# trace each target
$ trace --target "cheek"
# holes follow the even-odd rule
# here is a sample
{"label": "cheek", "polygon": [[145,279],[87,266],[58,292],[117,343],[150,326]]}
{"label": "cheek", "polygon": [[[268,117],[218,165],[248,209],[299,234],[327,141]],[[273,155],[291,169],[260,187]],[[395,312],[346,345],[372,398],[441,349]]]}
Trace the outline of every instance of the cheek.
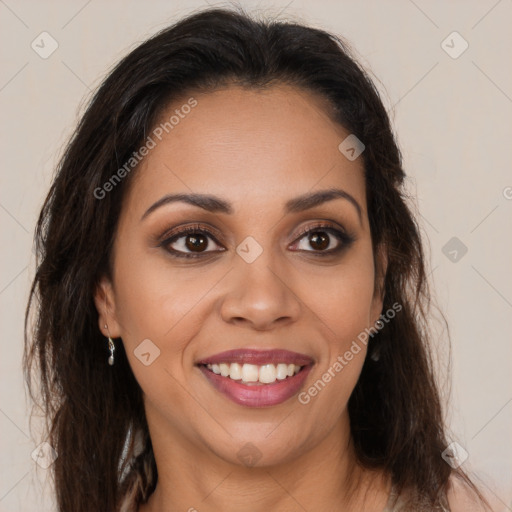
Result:
{"label": "cheek", "polygon": [[363,249],[353,253],[341,264],[335,267],[329,272],[315,275],[315,279],[303,284],[303,295],[305,303],[321,321],[329,334],[328,339],[332,341],[331,350],[344,351],[359,334],[371,325],[374,289],[374,279],[373,258],[370,247],[363,247]]}
{"label": "cheek", "polygon": [[191,269],[175,267],[162,256],[155,257],[157,249],[145,250],[124,251],[129,257],[120,254],[116,261],[116,273],[115,277],[116,287],[116,310],[118,319],[125,334],[123,339],[131,344],[146,338],[154,338],[155,343],[169,338],[173,330],[181,332],[191,326],[188,319],[207,292],[213,287],[218,279],[216,272],[198,267],[192,276]]}
{"label": "cheek", "polygon": [[365,329],[370,327],[371,308],[373,295],[373,273],[366,267],[359,268],[351,266],[325,281],[324,295],[317,289],[310,299],[310,303],[315,305],[315,313],[321,320],[320,328],[323,332],[323,338],[327,341],[323,358],[315,372],[315,379],[298,396],[299,403],[309,411],[309,417],[314,418],[322,417],[322,422],[326,428],[336,422],[346,409],[348,402],[360,375],[367,353]]}
{"label": "cheek", "polygon": [[371,321],[374,290],[374,276],[373,257],[370,244],[366,244],[351,255],[340,265],[327,274],[316,276],[314,287],[310,287],[311,292],[307,296],[306,304],[312,309],[314,316],[321,320],[317,323],[326,342],[321,364],[316,370],[315,379],[311,386],[303,391],[299,397],[299,403],[310,408],[313,417],[320,413],[326,424],[334,422],[346,407],[351,394],[356,384],[366,357],[367,349],[365,329],[373,325]]}
{"label": "cheek", "polygon": [[[152,396],[156,401],[173,396],[173,401],[179,400],[179,392],[180,386],[176,386],[176,379],[181,382],[186,380],[186,369],[189,365],[191,356],[187,348],[192,340],[197,336],[207,321],[208,313],[212,306],[211,301],[212,291],[226,270],[219,269],[215,270],[197,267],[192,276],[190,269],[172,268],[165,258],[155,258],[147,254],[125,251],[132,256],[128,258],[120,256],[116,260],[116,311],[122,332],[122,341],[131,367],[136,379],[150,400]],[[164,397],[157,396],[163,389]]]}

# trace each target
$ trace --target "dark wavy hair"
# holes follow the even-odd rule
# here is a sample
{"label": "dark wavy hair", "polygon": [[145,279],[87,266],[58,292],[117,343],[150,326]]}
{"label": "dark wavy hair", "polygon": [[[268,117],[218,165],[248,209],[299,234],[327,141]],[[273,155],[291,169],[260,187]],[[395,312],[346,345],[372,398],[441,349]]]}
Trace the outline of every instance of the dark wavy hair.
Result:
{"label": "dark wavy hair", "polygon": [[[59,512],[117,511],[124,496],[130,495],[136,505],[146,501],[156,486],[157,471],[140,391],[120,342],[117,347],[115,367],[107,365],[107,342],[98,328],[98,314],[92,297],[101,277],[112,273],[111,252],[124,196],[137,168],[100,200],[95,194],[141,145],[170,101],[193,91],[213,91],[228,84],[257,89],[285,83],[324,97],[331,117],[366,145],[363,158],[369,219],[377,269],[383,279],[384,311],[397,302],[404,309],[371,339],[362,372],[348,404],[352,434],[359,464],[387,471],[398,491],[411,488],[434,507],[449,487],[451,474],[459,477],[481,498],[480,493],[461,468],[453,470],[440,456],[448,444],[427,329],[429,298],[421,238],[403,189],[404,169],[387,113],[368,74],[356,62],[347,44],[330,33],[296,23],[253,19],[241,10],[209,9],[191,15],[140,44],[113,69],[93,97],[65,151],[39,217],[35,235],[37,267],[26,311],[24,369],[31,398],[42,405],[46,415],[48,440],[59,455],[52,466]],[[378,250],[386,254],[387,270],[379,266]]]}

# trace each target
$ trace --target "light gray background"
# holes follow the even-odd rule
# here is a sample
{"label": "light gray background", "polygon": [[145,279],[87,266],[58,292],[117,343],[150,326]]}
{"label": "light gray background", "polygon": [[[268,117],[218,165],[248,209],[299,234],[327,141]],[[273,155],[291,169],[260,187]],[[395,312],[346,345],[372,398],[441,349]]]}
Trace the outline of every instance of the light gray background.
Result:
{"label": "light gray background", "polygon": [[[453,384],[448,415],[454,439],[470,454],[463,467],[478,474],[477,480],[496,502],[496,510],[512,511],[512,394],[511,375],[512,343],[510,327],[512,308],[512,196],[511,147],[512,135],[511,0],[450,1],[404,0],[383,1],[277,0],[240,2],[243,7],[285,17],[291,16],[340,34],[352,42],[362,62],[379,80],[378,87],[391,114],[409,177],[408,189],[415,195],[423,232],[429,244],[430,271],[438,303],[448,319],[453,345]],[[23,312],[34,267],[31,243],[36,216],[49,186],[53,169],[89,95],[105,76],[107,70],[139,42],[189,12],[207,4],[200,1],[28,1],[0,0],[1,63],[0,68],[1,147],[0,196],[1,253],[0,296],[1,353],[0,430],[0,511],[53,511],[46,471],[36,466],[30,454],[43,439],[30,429],[21,369]],[[58,49],[45,60],[31,48],[31,44],[45,30],[58,42]],[[467,50],[454,60],[443,48],[441,43],[455,30],[470,44]],[[453,248],[442,249],[455,236],[469,249],[466,254],[453,263]],[[453,35],[445,44],[452,53],[463,46]],[[446,336],[437,326],[441,354]]]}

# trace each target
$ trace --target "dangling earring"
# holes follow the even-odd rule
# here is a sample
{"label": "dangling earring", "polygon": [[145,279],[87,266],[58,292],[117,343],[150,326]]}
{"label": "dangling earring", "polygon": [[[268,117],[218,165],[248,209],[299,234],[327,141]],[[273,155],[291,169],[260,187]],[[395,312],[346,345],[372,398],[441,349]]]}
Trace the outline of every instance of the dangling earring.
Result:
{"label": "dangling earring", "polygon": [[[111,337],[109,335],[108,337],[108,347],[110,351],[110,355],[108,359],[108,364],[111,366],[115,365],[114,364],[114,359],[115,345]],[[105,323],[105,328],[108,332],[108,327]]]}
{"label": "dangling earring", "polygon": [[109,336],[108,340],[108,344],[110,352],[110,357],[109,355],[108,362],[111,367],[112,366],[114,365],[114,356],[115,346],[113,341]]}

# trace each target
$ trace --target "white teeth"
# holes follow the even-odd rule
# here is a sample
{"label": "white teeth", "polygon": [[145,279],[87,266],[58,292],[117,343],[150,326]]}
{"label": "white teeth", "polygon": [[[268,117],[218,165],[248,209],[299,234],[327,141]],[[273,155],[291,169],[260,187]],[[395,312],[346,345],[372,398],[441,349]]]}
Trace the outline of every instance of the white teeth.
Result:
{"label": "white teeth", "polygon": [[276,378],[277,371],[275,366],[272,364],[268,364],[260,367],[259,374],[259,382],[264,383],[271,383],[275,382]]}
{"label": "white teeth", "polygon": [[230,368],[229,377],[233,380],[241,380],[242,378],[242,368],[240,364],[236,363],[231,363]]}
{"label": "white teeth", "polygon": [[288,366],[285,364],[279,364],[277,365],[276,378],[279,380],[284,380],[288,375]]}
{"label": "white teeth", "polygon": [[282,380],[295,375],[300,371],[302,367],[294,364],[290,364],[280,363],[276,365],[272,364],[267,364],[259,366],[254,364],[224,363],[218,364],[207,364],[207,368],[211,370],[213,373],[239,381],[240,380],[245,383],[254,383],[269,384],[273,383],[277,380]]}
{"label": "white teeth", "polygon": [[259,377],[259,370],[257,365],[248,364],[244,364],[242,368],[242,381],[245,382],[257,382]]}

